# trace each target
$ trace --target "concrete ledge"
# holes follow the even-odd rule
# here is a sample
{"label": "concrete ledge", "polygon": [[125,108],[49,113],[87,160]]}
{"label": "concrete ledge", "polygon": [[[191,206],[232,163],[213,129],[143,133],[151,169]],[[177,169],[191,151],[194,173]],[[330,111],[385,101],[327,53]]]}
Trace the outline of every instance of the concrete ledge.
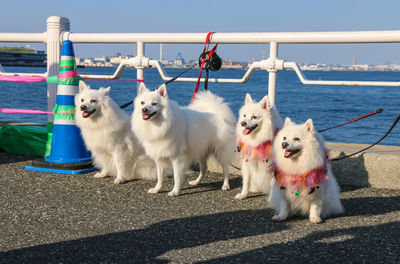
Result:
{"label": "concrete ledge", "polygon": [[[400,146],[395,146],[377,145],[363,153],[351,157],[343,160],[332,162],[332,169],[334,174],[340,185],[394,189],[400,189]],[[351,154],[368,146],[369,145],[326,142],[326,144],[330,152],[330,158],[342,157],[346,155]],[[216,172],[221,173],[221,168],[212,157],[208,163],[208,169],[212,172]],[[232,165],[241,168],[241,161],[238,153]],[[235,175],[241,175],[241,171],[231,166],[228,172]]]}

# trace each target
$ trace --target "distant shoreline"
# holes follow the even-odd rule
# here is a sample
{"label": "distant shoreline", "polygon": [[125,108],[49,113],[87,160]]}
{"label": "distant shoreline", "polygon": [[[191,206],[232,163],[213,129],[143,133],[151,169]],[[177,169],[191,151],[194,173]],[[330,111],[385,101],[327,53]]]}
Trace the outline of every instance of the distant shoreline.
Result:
{"label": "distant shoreline", "polygon": [[[379,66],[371,66],[367,69],[357,68],[345,67],[347,68],[341,68],[344,66],[333,67],[329,67],[313,68],[311,69],[307,67],[301,66],[300,67],[302,71],[326,71],[349,72],[353,71],[356,72],[400,72],[400,66],[395,68],[376,68]],[[82,64],[78,64],[77,67],[80,68],[92,67],[94,68],[98,67],[117,68],[119,65],[110,65],[100,64],[94,65]],[[46,65],[28,65],[30,64],[24,65],[17,64],[13,65],[1,65],[7,67],[31,67],[46,68]],[[235,67],[222,67],[221,69],[228,69],[242,70],[246,71],[249,67],[241,67],[243,68]],[[170,66],[164,66],[164,68],[169,69],[186,69],[190,67]],[[291,68],[287,70],[292,71]],[[261,70],[260,68],[255,70]],[[200,67],[196,67],[197,69]]]}

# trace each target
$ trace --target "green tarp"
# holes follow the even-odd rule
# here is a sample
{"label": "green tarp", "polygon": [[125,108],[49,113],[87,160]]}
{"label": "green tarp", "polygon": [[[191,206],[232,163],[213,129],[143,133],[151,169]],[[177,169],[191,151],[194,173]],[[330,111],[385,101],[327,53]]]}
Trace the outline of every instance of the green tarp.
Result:
{"label": "green tarp", "polygon": [[38,126],[10,125],[5,125],[0,128],[0,148],[7,152],[15,154],[36,156],[43,157],[50,155],[52,129],[51,125],[46,127]]}

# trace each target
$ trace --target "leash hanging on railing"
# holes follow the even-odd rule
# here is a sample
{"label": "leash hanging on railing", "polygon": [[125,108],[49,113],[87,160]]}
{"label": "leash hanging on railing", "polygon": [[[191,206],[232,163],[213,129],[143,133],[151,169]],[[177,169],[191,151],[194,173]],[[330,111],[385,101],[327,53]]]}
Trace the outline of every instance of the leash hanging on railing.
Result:
{"label": "leash hanging on railing", "polygon": [[[202,67],[202,62],[206,71],[204,86],[204,90],[208,90],[208,88],[209,70],[213,71],[217,71],[221,68],[222,64],[222,61],[215,51],[216,47],[213,48],[215,48],[213,53],[212,53],[210,57],[208,56],[211,51],[210,51],[207,46],[207,50],[203,51],[203,52],[200,56],[198,61],[199,67]],[[204,64],[203,62],[204,59]]]}
{"label": "leash hanging on railing", "polygon": [[[206,73],[204,89],[207,90],[208,88],[208,82],[209,70],[216,71],[220,69],[222,65],[222,61],[220,57],[216,53],[215,51],[218,45],[218,43],[210,50],[208,50],[209,46],[209,41],[211,37],[214,32],[209,32],[207,35],[204,48],[202,53],[199,58],[198,64],[200,68],[200,72],[194,91],[191,102],[193,102],[195,95],[198,91],[201,77],[203,68],[206,68]],[[184,71],[164,83],[165,85],[170,83],[174,81],[182,75],[196,66],[197,66],[197,62],[191,66]],[[132,104],[133,100],[120,106],[121,110]]]}
{"label": "leash hanging on railing", "polygon": [[[213,54],[215,54],[215,51],[218,45],[218,43],[209,51],[207,51],[208,44],[211,37],[215,32],[209,32],[207,35],[204,48],[202,53],[200,56],[199,60],[200,72],[198,78],[192,97],[191,101],[192,103],[194,99],[196,94],[198,91],[201,77],[204,66],[206,61],[209,61]],[[207,85],[208,73],[206,76],[205,89],[207,89]],[[207,66],[207,68],[212,66],[211,65],[209,62]]]}

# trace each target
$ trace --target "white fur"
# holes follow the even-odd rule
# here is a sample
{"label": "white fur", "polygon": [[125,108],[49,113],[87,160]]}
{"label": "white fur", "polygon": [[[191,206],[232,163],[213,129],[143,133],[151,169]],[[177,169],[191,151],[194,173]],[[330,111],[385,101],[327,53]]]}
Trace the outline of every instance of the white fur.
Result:
{"label": "white fur", "polygon": [[[224,177],[223,190],[229,190],[228,167],[234,157],[235,137],[234,129],[235,123],[235,118],[229,107],[223,102],[222,98],[216,96],[209,92],[198,93],[193,103],[187,107],[181,107],[174,101],[168,99],[166,88],[164,84],[155,91],[149,91],[144,84],[140,85],[132,118],[133,130],[143,145],[147,154],[156,161],[158,180],[156,186],[147,192],[152,193],[158,193],[161,188],[165,169],[172,165],[174,177],[174,186],[172,191],[168,193],[169,197],[179,195],[185,169],[193,162],[200,162],[200,174],[196,180],[189,182],[192,186],[198,184],[206,172],[207,166],[206,162],[208,157],[213,154],[222,166]],[[146,120],[142,119],[148,114],[154,114],[153,118]],[[147,109],[144,116],[142,109]]]}
{"label": "white fur", "polygon": [[[94,159],[94,164],[101,170],[93,176],[97,178],[111,176],[116,177],[113,183],[118,184],[135,178],[142,179],[154,180],[156,176],[155,164],[149,157],[145,156],[143,149],[132,132],[130,119],[127,113],[118,107],[112,99],[108,96],[110,87],[97,90],[91,89],[81,81],[80,84],[80,91],[75,97],[76,112],[75,117],[77,125],[80,129],[86,146],[91,152]],[[81,106],[86,106],[89,111],[95,109],[95,113],[85,119],[82,114]]]}
{"label": "white fur", "polygon": [[[266,95],[260,102],[254,102],[250,95],[251,94],[246,94],[245,102],[239,112],[239,119],[236,126],[236,129],[239,140],[249,146],[256,147],[268,141],[273,141],[275,132],[275,130],[281,128],[282,124],[279,114],[274,106],[271,106]],[[263,162],[259,160],[255,160],[249,159],[246,163],[245,159],[242,159],[241,171],[243,180],[242,191],[234,197],[237,199],[245,199],[248,195],[249,191],[256,193],[258,192],[265,193],[269,192],[272,174],[268,168],[270,166],[270,162]],[[245,135],[243,132],[246,127],[251,127],[257,125],[257,127],[250,133]]]}
{"label": "white fur", "polygon": [[[273,160],[276,166],[282,171],[289,174],[303,174],[313,169],[320,167],[324,165],[326,152],[324,140],[320,134],[315,130],[311,119],[307,120],[304,124],[297,125],[290,120],[290,118],[286,118],[284,127],[278,134],[275,139],[273,146]],[[285,220],[289,216],[298,213],[304,215],[308,215],[311,223],[320,223],[322,217],[339,214],[344,212],[339,196],[340,189],[332,172],[328,164],[328,180],[323,183],[310,194],[311,188],[304,189],[298,196],[291,194],[288,188],[281,190],[273,177],[271,184],[271,191],[269,201],[275,209],[277,213],[273,218],[274,220],[281,221]],[[283,141],[287,144],[286,149],[292,150],[299,149],[301,151],[290,158],[284,158],[285,150],[282,145]]]}

